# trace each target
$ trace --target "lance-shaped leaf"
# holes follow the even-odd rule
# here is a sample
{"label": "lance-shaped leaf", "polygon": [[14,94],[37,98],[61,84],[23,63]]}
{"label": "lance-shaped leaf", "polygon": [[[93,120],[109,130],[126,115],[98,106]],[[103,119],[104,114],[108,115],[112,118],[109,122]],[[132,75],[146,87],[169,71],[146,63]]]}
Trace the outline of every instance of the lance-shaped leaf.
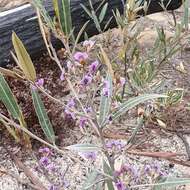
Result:
{"label": "lance-shaped leaf", "polygon": [[27,79],[32,80],[30,81],[35,81],[36,79],[36,72],[33,64],[31,59],[24,46],[22,42],[18,37],[16,34],[16,33],[13,32],[12,37],[12,41],[17,57],[18,61],[18,65],[21,69],[25,75]]}
{"label": "lance-shaped leaf", "polygon": [[93,189],[92,188],[92,186],[97,179],[99,175],[100,174],[96,171],[93,171],[87,174],[87,178],[84,183],[82,187],[82,189],[87,190]]}
{"label": "lance-shaped leaf", "polygon": [[110,75],[108,74],[106,78],[106,80],[108,83],[108,96],[105,96],[103,92],[102,91],[100,105],[99,122],[98,120],[100,127],[103,127],[104,124],[108,118],[109,113],[111,105],[112,97],[112,92],[113,88],[112,83],[112,79]]}
{"label": "lance-shaped leaf", "polygon": [[0,101],[2,101],[5,106],[14,119],[19,119],[21,115],[21,112],[19,107],[16,101],[16,99],[12,93],[12,92],[4,78],[2,74],[0,72]]}
{"label": "lance-shaped leaf", "polygon": [[38,8],[39,11],[48,27],[53,31],[55,30],[55,26],[52,20],[52,19],[45,8],[43,4],[44,1],[40,0],[33,0],[32,2],[36,8]]}
{"label": "lance-shaped leaf", "polygon": [[75,145],[67,146],[66,149],[75,151],[84,152],[88,152],[99,151],[100,149],[101,148],[96,145],[92,144],[73,144]]}
{"label": "lance-shaped leaf", "polygon": [[38,119],[42,128],[43,131],[47,138],[51,143],[55,144],[55,136],[54,131],[48,116],[46,111],[45,108],[45,107],[37,90],[38,89],[31,88],[32,93],[32,97],[35,110],[38,117]]}
{"label": "lance-shaped leaf", "polygon": [[70,35],[72,28],[71,10],[70,7],[70,0],[60,0],[62,1],[58,1],[57,5],[60,7],[58,7],[59,11],[59,17],[61,18],[58,18],[60,22],[62,29],[63,32],[68,36]]}
{"label": "lance-shaped leaf", "polygon": [[99,17],[99,22],[101,23],[103,20],[106,14],[107,9],[108,7],[108,3],[106,3],[101,10]]}
{"label": "lance-shaped leaf", "polygon": [[[104,159],[103,162],[103,167],[104,173],[110,176],[113,176],[113,172],[111,168]],[[114,190],[114,188],[112,180],[110,179],[111,180],[106,180],[106,183],[108,190]]]}
{"label": "lance-shaped leaf", "polygon": [[113,113],[112,118],[112,120],[115,120],[116,119],[131,109],[140,104],[145,102],[146,101],[158,98],[164,98],[168,97],[166,95],[152,94],[143,94],[145,95],[141,95],[137,97],[132,98],[125,102],[121,104],[117,111]]}
{"label": "lance-shaped leaf", "polygon": [[163,190],[168,188],[169,189],[175,189],[175,187],[185,185],[190,184],[190,178],[177,178],[167,177],[169,178],[162,179],[157,182],[159,183],[155,183],[152,189],[155,190]]}
{"label": "lance-shaped leaf", "polygon": [[106,65],[108,70],[109,75],[112,77],[112,81],[114,78],[114,72],[112,67],[111,62],[107,54],[104,50],[101,45],[99,45],[100,49],[101,56],[102,60],[102,63]]}

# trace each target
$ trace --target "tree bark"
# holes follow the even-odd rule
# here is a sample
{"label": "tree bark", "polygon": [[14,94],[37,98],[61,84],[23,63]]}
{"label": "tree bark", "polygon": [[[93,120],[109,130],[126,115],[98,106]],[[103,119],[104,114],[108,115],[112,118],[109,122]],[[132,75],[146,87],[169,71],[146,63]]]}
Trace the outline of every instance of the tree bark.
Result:
{"label": "tree bark", "polygon": [[[40,32],[36,15],[34,8],[30,4],[26,4],[17,8],[6,11],[0,13],[0,66],[6,66],[10,61],[11,57],[10,52],[13,48],[11,40],[12,31],[16,32],[16,33],[23,42],[32,58],[39,57],[46,49]],[[80,5],[81,4],[85,5],[85,6],[89,7],[88,0],[71,0],[71,9],[72,19],[73,25],[75,29],[75,34],[77,34],[85,22],[89,20],[89,16],[88,16]],[[122,0],[107,0],[108,4],[108,9],[104,20],[102,25],[105,25],[109,19],[113,14],[112,10],[118,9],[122,14],[123,9]],[[148,14],[159,12],[163,10],[159,3],[162,0],[151,0],[150,5],[148,9]],[[89,22],[88,27],[87,25],[86,31],[89,36],[94,36],[92,35],[99,34],[95,27],[93,22]],[[168,10],[172,10],[178,8],[182,4],[182,0],[172,0],[167,8]],[[51,16],[54,16],[54,12],[52,4],[52,0],[46,0],[44,5]],[[116,27],[116,23],[113,18],[108,28]],[[95,7],[98,6],[101,0],[92,0],[92,2]],[[57,48],[60,47],[60,43],[55,39],[53,39],[53,43]],[[164,0],[165,6],[171,0]],[[137,14],[144,15],[143,10]]]}

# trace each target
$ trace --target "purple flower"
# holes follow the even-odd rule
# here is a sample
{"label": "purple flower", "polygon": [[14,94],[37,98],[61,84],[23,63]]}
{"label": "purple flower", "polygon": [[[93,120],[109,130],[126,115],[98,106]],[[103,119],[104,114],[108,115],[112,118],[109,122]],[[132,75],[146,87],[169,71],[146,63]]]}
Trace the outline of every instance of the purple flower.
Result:
{"label": "purple flower", "polygon": [[63,71],[60,76],[60,80],[63,81],[65,80],[65,73]]}
{"label": "purple flower", "polygon": [[124,77],[120,77],[120,83],[122,87],[124,85],[126,81]]}
{"label": "purple flower", "polygon": [[54,163],[51,163],[47,165],[46,168],[49,172],[57,171],[56,170],[56,168]]}
{"label": "purple flower", "polygon": [[80,63],[85,62],[85,61],[88,57],[88,54],[85,52],[76,52],[74,55],[74,59],[78,62]]}
{"label": "purple flower", "polygon": [[144,170],[144,174],[149,174],[151,170],[151,166],[149,165],[145,165]]}
{"label": "purple flower", "polygon": [[44,79],[43,78],[39,78],[41,79],[38,79],[35,83],[37,86],[42,87],[43,87],[44,83]]}
{"label": "purple flower", "polygon": [[103,96],[108,97],[109,97],[110,93],[109,94],[109,89],[107,88],[103,88],[103,91],[102,89]]}
{"label": "purple flower", "polygon": [[159,173],[161,171],[161,167],[159,163],[158,162],[154,162],[152,165],[152,169],[157,173]]}
{"label": "purple flower", "polygon": [[81,117],[79,121],[79,126],[80,128],[84,128],[85,127],[87,123],[87,119],[85,117]]}
{"label": "purple flower", "polygon": [[122,142],[118,140],[110,140],[112,141],[108,141],[106,144],[106,148],[110,149],[114,148],[118,148],[116,149],[120,150],[125,147],[126,143]]}
{"label": "purple flower", "polygon": [[39,151],[39,153],[45,154],[46,156],[53,155],[53,154],[49,148],[47,147],[43,147],[45,148],[40,148]]}
{"label": "purple flower", "polygon": [[39,161],[41,165],[45,167],[49,164],[49,160],[48,157],[44,157],[46,156],[42,157],[41,157],[40,161]]}
{"label": "purple flower", "polygon": [[86,107],[85,110],[87,113],[91,113],[92,111],[92,107]]}
{"label": "purple flower", "polygon": [[94,46],[95,42],[96,41],[89,40],[87,40],[83,42],[83,46],[87,48],[87,52],[89,50]]}
{"label": "purple flower", "polygon": [[75,117],[75,113],[69,110],[72,109],[75,107],[75,103],[74,99],[70,99],[67,104],[64,113],[65,111],[65,113],[68,117],[73,119],[74,121]]}
{"label": "purple flower", "polygon": [[96,152],[85,152],[87,153],[83,153],[84,157],[89,160],[95,161],[97,156]]}
{"label": "purple flower", "polygon": [[110,86],[109,81],[105,80],[103,85],[104,85],[102,92],[104,96],[109,97],[110,95]]}
{"label": "purple flower", "polygon": [[97,60],[92,63],[91,64],[89,67],[89,72],[90,74],[94,74],[96,71],[98,67],[99,63]]}
{"label": "purple flower", "polygon": [[70,99],[67,104],[67,107],[72,108],[74,108],[75,104],[75,103],[74,99]]}
{"label": "purple flower", "polygon": [[50,190],[58,190],[58,187],[54,185],[51,185],[49,189]]}
{"label": "purple flower", "polygon": [[71,119],[75,120],[76,119],[75,114],[76,113],[69,111],[71,110],[65,109],[65,111],[64,111],[67,116],[67,118],[68,116],[70,120]]}
{"label": "purple flower", "polygon": [[110,88],[109,81],[108,80],[104,80],[104,84],[103,82],[104,88]]}
{"label": "purple flower", "polygon": [[92,81],[92,77],[89,75],[85,75],[81,81],[81,83],[80,81],[81,85],[85,86],[89,85]]}
{"label": "purple flower", "polygon": [[116,182],[116,184],[117,190],[126,190],[126,187],[124,183],[120,181]]}
{"label": "purple flower", "polygon": [[68,188],[70,185],[68,181],[64,180],[63,179],[63,184],[64,188]]}

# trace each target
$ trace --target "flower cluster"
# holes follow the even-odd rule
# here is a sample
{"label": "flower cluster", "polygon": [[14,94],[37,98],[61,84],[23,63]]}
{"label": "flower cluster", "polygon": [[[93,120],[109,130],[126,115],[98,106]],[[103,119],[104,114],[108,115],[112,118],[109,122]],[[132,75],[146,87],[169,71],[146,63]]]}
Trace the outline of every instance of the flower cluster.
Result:
{"label": "flower cluster", "polygon": [[86,159],[91,161],[95,161],[97,157],[97,152],[85,152],[80,154],[81,156],[82,157]]}
{"label": "flower cluster", "polygon": [[70,110],[75,108],[75,100],[74,99],[70,99],[67,103],[65,110],[65,113],[68,118],[75,120],[76,119],[75,114],[73,111]]}
{"label": "flower cluster", "polygon": [[119,140],[111,140],[106,143],[106,148],[108,149],[121,150],[125,147],[126,143]]}
{"label": "flower cluster", "polygon": [[59,183],[57,180],[55,184],[51,184],[49,188],[49,190],[58,190],[61,188],[59,187],[64,187],[64,189],[68,188],[69,187],[69,183],[64,179],[65,174],[64,174],[59,171],[59,167],[55,165],[55,164],[52,160],[53,153],[52,152],[49,148],[45,147],[39,149],[40,157],[39,163],[41,168],[45,169],[45,171],[49,173],[46,174],[57,176],[57,179],[59,179]]}
{"label": "flower cluster", "polygon": [[102,92],[104,96],[109,97],[110,95],[110,86],[109,81],[105,80],[103,85],[103,89]]}
{"label": "flower cluster", "polygon": [[50,150],[50,149],[46,147],[44,148],[40,148],[39,151],[40,155],[41,153],[41,157],[39,162],[41,166],[45,168],[48,172],[51,172],[56,170],[56,168],[53,162],[52,163],[50,158],[53,154]]}

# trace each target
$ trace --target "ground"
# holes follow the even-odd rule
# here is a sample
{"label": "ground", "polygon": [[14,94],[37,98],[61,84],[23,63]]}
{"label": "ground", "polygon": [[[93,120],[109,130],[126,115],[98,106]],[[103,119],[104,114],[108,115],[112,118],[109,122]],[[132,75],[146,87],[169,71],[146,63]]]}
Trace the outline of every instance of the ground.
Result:
{"label": "ground", "polygon": [[[190,178],[190,159],[188,149],[188,144],[190,144],[190,133],[189,129],[190,125],[190,112],[188,108],[190,100],[190,77],[188,74],[190,71],[189,63],[190,65],[190,44],[187,43],[182,54],[178,55],[172,60],[172,65],[165,68],[164,76],[169,79],[166,87],[181,88],[185,89],[183,101],[178,106],[162,111],[165,118],[166,128],[162,128],[153,122],[149,122],[139,133],[136,140],[136,152],[123,153],[118,159],[117,164],[120,165],[121,158],[125,159],[127,163],[136,165],[137,168],[141,168],[145,163],[152,163],[156,161],[161,165],[163,171],[168,173],[172,176]],[[34,140],[32,152],[28,151],[13,141],[4,130],[2,126],[0,136],[1,141],[0,146],[0,190],[12,190],[37,189],[44,189],[39,185],[49,186],[50,181],[56,177],[51,175],[49,180],[46,175],[42,175],[36,168],[39,156],[38,149],[41,145]],[[43,97],[49,115],[55,129],[56,134],[59,136],[57,141],[59,146],[64,146],[77,143],[81,143],[89,141],[99,143],[97,137],[93,135],[89,137],[82,134],[78,126],[74,123],[65,119],[63,115],[63,107],[51,102],[45,97]],[[68,158],[68,151],[63,154],[54,154],[52,158],[63,174],[66,170],[64,181],[65,180],[69,183],[68,190],[82,189],[82,183],[85,179],[87,170],[85,166],[93,164],[97,168],[102,160],[98,159],[92,163],[75,154],[75,159]],[[53,96],[61,98],[67,97],[69,90],[65,88],[65,84],[59,80],[59,72],[52,61],[48,58],[43,57],[35,61],[35,65],[38,65],[37,73],[39,78],[45,78],[45,88],[50,90]],[[169,23],[173,22],[172,15],[168,13],[159,13],[142,18],[142,23],[147,27],[139,41],[141,48],[147,48],[151,46],[156,36],[155,30],[156,26],[163,26],[167,31],[168,36],[173,35],[173,31]],[[19,103],[23,109],[29,129],[36,134],[44,138],[40,129],[34,110],[31,106],[31,98],[27,91],[27,86],[24,82],[9,80],[10,85],[17,97]],[[134,120],[126,116],[127,120],[122,120],[118,123],[114,123],[114,125],[110,126],[111,131],[106,131],[105,134],[108,139],[120,139],[124,141],[129,138],[135,125]],[[112,39],[110,48],[114,54],[119,43],[119,34],[117,29],[114,29],[109,32],[102,35],[112,35]],[[179,155],[173,158],[162,155],[161,152],[169,152],[176,153]],[[181,18],[182,12],[182,8],[176,11],[177,21]],[[185,135],[182,131],[183,138],[176,132],[176,128],[186,132]],[[101,42],[103,36],[96,36],[92,38]],[[186,185],[177,189],[189,190],[190,186]],[[158,155],[148,155],[148,152],[158,152]],[[36,181],[36,187],[31,187],[31,182]],[[185,72],[179,69],[182,62]],[[143,189],[150,190],[150,186]],[[32,176],[36,176],[36,178],[31,180]],[[129,114],[134,115],[133,111]],[[15,159],[11,159],[12,155]]]}

